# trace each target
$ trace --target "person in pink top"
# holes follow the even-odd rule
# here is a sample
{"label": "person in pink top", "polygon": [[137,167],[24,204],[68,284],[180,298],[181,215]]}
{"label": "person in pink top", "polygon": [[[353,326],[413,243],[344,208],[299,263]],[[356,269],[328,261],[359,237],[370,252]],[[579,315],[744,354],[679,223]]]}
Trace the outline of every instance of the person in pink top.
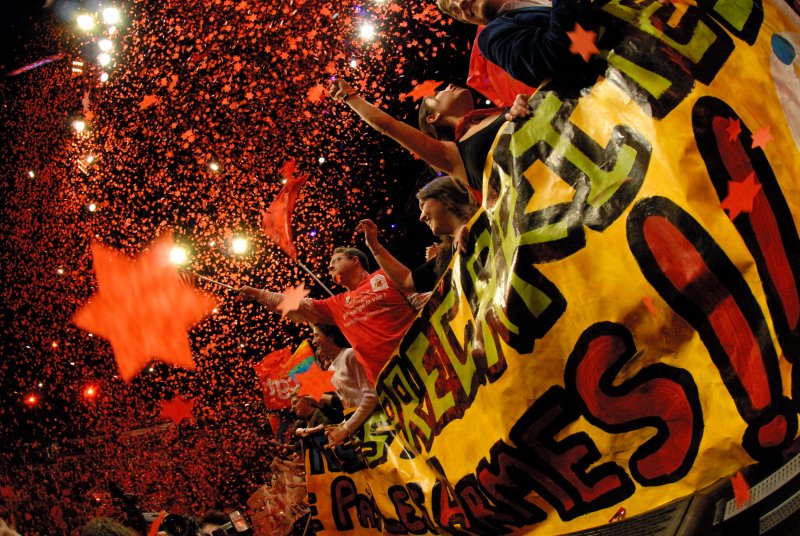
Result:
{"label": "person in pink top", "polygon": [[[294,321],[337,325],[350,343],[357,359],[364,368],[368,380],[373,386],[379,373],[390,358],[417,314],[399,288],[387,278],[382,269],[370,274],[367,256],[358,249],[340,247],[335,250],[328,269],[333,281],[345,288],[345,292],[324,300],[302,299],[298,309],[285,315]],[[277,306],[285,300],[283,294],[246,286],[236,289],[244,299],[255,300],[277,313]]]}

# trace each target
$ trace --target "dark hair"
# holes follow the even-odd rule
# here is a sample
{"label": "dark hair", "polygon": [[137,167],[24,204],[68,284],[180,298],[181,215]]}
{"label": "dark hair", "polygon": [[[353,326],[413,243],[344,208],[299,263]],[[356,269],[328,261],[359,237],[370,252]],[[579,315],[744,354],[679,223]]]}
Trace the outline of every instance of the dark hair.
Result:
{"label": "dark hair", "polygon": [[337,326],[328,324],[317,323],[312,326],[317,327],[324,335],[332,339],[335,345],[340,348],[349,348],[350,344],[341,331]]}
{"label": "dark hair", "polygon": [[[421,201],[432,198],[441,202],[445,209],[457,216],[461,220],[470,220],[480,207],[474,193],[460,180],[451,176],[443,176],[436,178],[421,188],[416,195],[417,199]],[[441,237],[442,242],[436,257],[436,273],[441,274],[444,268],[450,261],[452,257],[452,236],[446,235]]]}
{"label": "dark hair", "polygon": [[347,247],[337,247],[333,253],[343,253],[346,258],[357,258],[361,266],[365,271],[369,272],[369,262],[367,256],[361,251],[355,248]]}
{"label": "dark hair", "polygon": [[134,536],[135,534],[131,529],[112,519],[107,517],[98,517],[90,520],[84,528],[83,532],[84,536]]}
{"label": "dark hair", "polygon": [[455,141],[455,129],[449,125],[437,125],[433,123],[429,123],[427,119],[433,112],[427,104],[427,97],[422,99],[419,109],[419,117],[418,119],[420,131],[428,136],[440,141]]}
{"label": "dark hair", "polygon": [[226,524],[230,521],[230,517],[222,511],[216,510],[211,510],[203,515],[203,516],[199,523],[200,527],[207,524],[212,524],[221,526]]}

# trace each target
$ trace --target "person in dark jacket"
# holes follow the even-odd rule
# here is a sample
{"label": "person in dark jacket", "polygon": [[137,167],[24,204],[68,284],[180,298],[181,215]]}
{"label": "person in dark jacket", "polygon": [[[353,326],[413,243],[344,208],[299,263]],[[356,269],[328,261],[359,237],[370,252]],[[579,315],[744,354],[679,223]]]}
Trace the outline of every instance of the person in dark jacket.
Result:
{"label": "person in dark jacket", "polygon": [[437,5],[442,12],[462,22],[484,26],[478,37],[478,48],[485,58],[500,67],[515,79],[532,87],[537,87],[547,79],[571,85],[593,82],[592,77],[596,72],[580,55],[570,51],[571,41],[567,33],[574,31],[577,22],[585,29],[589,28],[590,3],[583,0],[525,0],[508,2],[504,0],[437,0]]}

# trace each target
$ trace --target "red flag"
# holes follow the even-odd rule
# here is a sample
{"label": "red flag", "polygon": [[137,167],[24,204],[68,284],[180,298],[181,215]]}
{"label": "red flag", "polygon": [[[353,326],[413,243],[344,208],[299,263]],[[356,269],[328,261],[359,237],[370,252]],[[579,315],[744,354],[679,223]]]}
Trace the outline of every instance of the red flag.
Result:
{"label": "red flag", "polygon": [[291,352],[289,348],[283,348],[268,355],[260,362],[253,366],[258,376],[262,383],[265,403],[269,409],[281,409],[288,408],[292,405],[289,398],[292,391],[300,385],[295,380],[288,376],[282,366],[291,356]]}
{"label": "red flag", "polygon": [[269,422],[274,435],[277,438],[279,434],[280,420],[276,415],[270,414],[269,417]]}
{"label": "red flag", "polygon": [[479,25],[477,34],[472,47],[467,85],[477,90],[491,100],[495,106],[512,106],[517,94],[534,94],[537,89],[528,86],[512,78],[498,66],[486,59],[480,52],[477,45],[477,37],[483,27]]}
{"label": "red flag", "polygon": [[265,236],[271,240],[296,262],[297,255],[291,233],[291,219],[296,199],[300,190],[308,178],[309,174],[303,174],[293,178],[294,166],[294,159],[285,164],[281,170],[285,179],[285,185],[264,215],[262,225]]}

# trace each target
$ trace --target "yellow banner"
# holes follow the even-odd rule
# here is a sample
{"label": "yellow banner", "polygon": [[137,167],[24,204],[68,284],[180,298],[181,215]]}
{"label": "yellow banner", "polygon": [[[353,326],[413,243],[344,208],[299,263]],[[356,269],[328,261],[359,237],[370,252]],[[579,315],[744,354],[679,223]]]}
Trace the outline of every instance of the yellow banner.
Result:
{"label": "yellow banner", "polygon": [[755,461],[777,459],[798,433],[800,343],[800,239],[797,232],[800,120],[798,64],[800,37],[796,16],[777,4],[755,0],[679,2],[612,0],[595,6],[606,30],[600,43],[607,69],[591,90],[578,94],[548,84],[531,98],[532,119],[505,125],[485,168],[484,208],[472,221],[469,254],[458,256],[376,383],[383,410],[365,423],[359,448],[309,449],[307,477],[316,529],[322,534],[526,534],[561,534],[603,525],[623,506],[630,517],[690,494]]}

